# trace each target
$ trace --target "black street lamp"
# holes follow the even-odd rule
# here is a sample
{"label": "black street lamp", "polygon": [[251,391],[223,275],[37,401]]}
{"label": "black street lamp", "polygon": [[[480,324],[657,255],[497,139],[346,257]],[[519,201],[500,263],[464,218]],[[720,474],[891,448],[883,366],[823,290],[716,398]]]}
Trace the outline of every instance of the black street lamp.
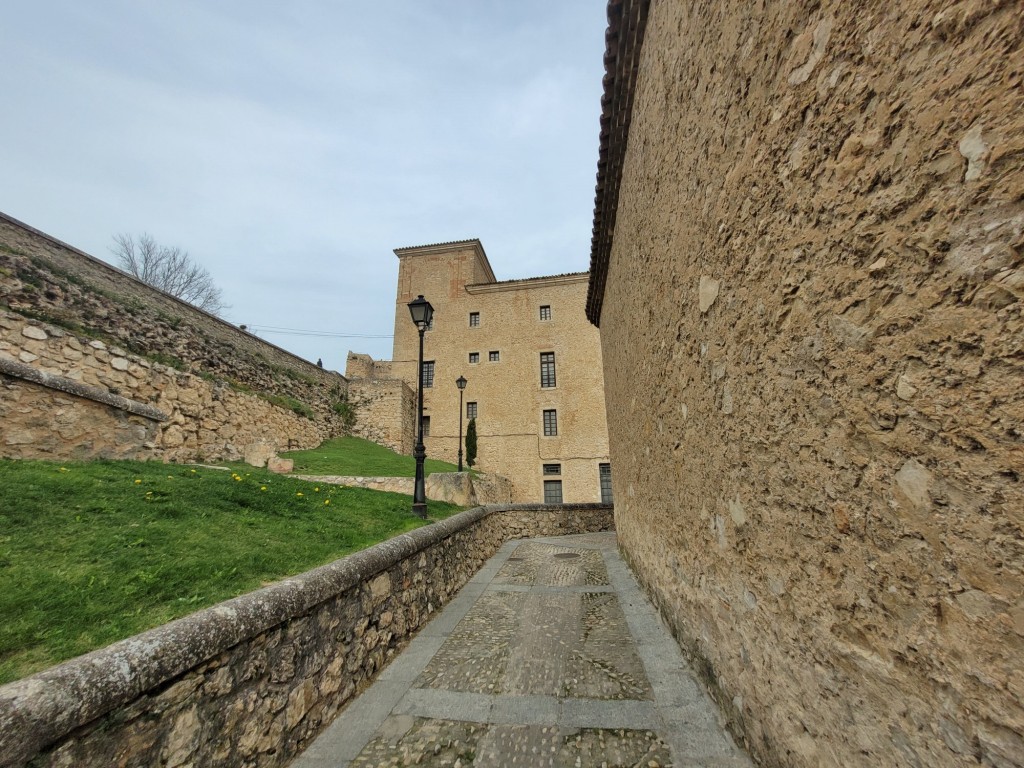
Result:
{"label": "black street lamp", "polygon": [[459,419],[459,436],[458,441],[459,445],[458,452],[458,472],[463,472],[463,466],[462,462],[463,456],[462,418],[463,414],[463,392],[468,382],[462,375],[456,380],[456,384],[460,392]]}
{"label": "black street lamp", "polygon": [[424,464],[426,453],[423,438],[423,393],[424,383],[423,360],[424,333],[431,323],[433,312],[433,306],[420,294],[416,299],[408,304],[412,319],[419,331],[418,420],[417,441],[413,453],[416,463],[416,469],[412,512],[423,519],[427,519],[427,508],[425,494],[425,483]]}

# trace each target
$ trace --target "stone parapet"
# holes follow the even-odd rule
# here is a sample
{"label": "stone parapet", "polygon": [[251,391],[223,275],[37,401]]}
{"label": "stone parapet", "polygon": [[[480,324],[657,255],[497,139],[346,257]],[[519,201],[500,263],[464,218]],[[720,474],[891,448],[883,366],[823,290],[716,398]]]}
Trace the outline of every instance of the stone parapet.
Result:
{"label": "stone parapet", "polygon": [[340,560],[207,609],[0,688],[0,767],[95,765],[285,765],[308,744],[358,692],[362,691],[406,642],[508,539],[612,530],[612,507],[589,505],[499,505],[479,507],[397,537]]}

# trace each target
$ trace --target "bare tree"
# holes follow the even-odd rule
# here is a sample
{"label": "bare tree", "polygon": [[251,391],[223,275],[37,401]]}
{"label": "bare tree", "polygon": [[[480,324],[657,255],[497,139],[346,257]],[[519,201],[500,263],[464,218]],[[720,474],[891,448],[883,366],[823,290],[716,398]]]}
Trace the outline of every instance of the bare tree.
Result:
{"label": "bare tree", "polygon": [[179,248],[159,245],[150,235],[144,233],[137,240],[127,233],[113,236],[115,246],[110,249],[116,257],[120,267],[147,284],[164,291],[213,314],[218,314],[227,307],[223,299],[221,290],[214,284],[212,277],[207,270],[193,261],[187,252]]}

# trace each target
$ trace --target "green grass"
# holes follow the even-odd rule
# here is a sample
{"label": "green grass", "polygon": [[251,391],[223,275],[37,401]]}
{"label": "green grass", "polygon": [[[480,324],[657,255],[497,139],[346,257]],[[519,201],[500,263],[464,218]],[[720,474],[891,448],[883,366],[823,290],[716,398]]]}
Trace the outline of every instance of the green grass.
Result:
{"label": "green grass", "polygon": [[[290,575],[300,573],[423,524],[410,513],[410,496],[304,482],[256,469],[223,471],[154,462],[120,462],[64,463],[0,460],[0,683],[4,683]],[[429,514],[436,519],[460,511],[453,505],[430,501]]]}
{"label": "green grass", "polygon": [[[349,436],[326,441],[315,449],[282,453],[281,457],[294,459],[294,471],[299,474],[386,477],[415,477],[415,462],[412,457],[398,454],[385,447],[361,438]],[[434,472],[456,472],[456,465],[428,458],[425,463],[425,471],[428,475]]]}

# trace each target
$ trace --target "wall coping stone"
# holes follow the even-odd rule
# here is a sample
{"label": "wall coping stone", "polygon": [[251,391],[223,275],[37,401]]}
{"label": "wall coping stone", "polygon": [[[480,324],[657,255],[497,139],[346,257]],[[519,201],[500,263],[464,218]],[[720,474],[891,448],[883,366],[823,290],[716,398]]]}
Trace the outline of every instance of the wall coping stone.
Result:
{"label": "wall coping stone", "polygon": [[3,744],[3,764],[18,764],[77,729],[248,639],[306,613],[316,606],[491,515],[506,511],[537,512],[611,509],[611,505],[591,503],[554,505],[534,504],[494,504],[477,507],[398,536],[325,565],[218,604],[0,687],[0,735],[19,735]]}
{"label": "wall coping stone", "polygon": [[63,376],[47,372],[9,357],[0,355],[0,373],[103,404],[159,422],[165,421],[169,418],[164,412],[151,405],[117,395],[101,387],[85,384]]}

